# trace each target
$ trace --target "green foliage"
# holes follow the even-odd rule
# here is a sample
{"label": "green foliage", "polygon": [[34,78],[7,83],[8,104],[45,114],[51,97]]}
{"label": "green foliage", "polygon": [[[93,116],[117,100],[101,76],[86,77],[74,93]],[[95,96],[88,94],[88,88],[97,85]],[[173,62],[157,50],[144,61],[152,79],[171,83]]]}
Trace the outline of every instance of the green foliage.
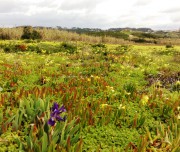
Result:
{"label": "green foliage", "polygon": [[177,81],[173,84],[172,89],[174,91],[178,91],[179,93],[180,89],[180,81]]}
{"label": "green foliage", "polygon": [[42,39],[42,35],[37,31],[32,28],[33,27],[28,26],[26,27],[24,27],[22,37],[21,35],[21,39],[34,39],[32,40],[38,39]]}
{"label": "green foliage", "polygon": [[[179,55],[180,49],[177,45],[168,49],[163,46],[156,46],[118,45],[97,43],[95,44],[88,44],[80,42],[75,43],[71,42],[62,43],[58,42],[47,42],[31,40],[19,41],[0,41],[0,48],[4,50],[7,46],[7,51],[0,51],[0,151],[47,151],[77,152],[84,151],[132,151],[179,151],[179,121],[180,117],[179,88],[179,62],[173,58]],[[53,101],[63,104],[66,109],[67,120],[64,122],[58,122],[52,127],[47,124],[50,114],[50,108]]]}
{"label": "green foliage", "polygon": [[77,51],[77,46],[75,44],[71,43],[64,42],[60,45],[60,49],[59,47],[60,51],[65,52],[71,54],[78,52]]}
{"label": "green foliage", "polygon": [[166,44],[166,48],[173,48],[173,45],[171,44]]}

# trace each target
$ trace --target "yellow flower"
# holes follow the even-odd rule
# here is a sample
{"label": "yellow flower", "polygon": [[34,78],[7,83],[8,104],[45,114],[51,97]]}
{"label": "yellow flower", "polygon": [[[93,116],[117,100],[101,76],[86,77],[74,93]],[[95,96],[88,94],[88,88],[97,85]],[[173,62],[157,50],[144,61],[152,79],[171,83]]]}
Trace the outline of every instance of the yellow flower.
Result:
{"label": "yellow flower", "polygon": [[180,81],[176,81],[176,85],[180,85]]}
{"label": "yellow flower", "polygon": [[125,91],[126,96],[127,95],[130,95],[132,93],[128,92]]}
{"label": "yellow flower", "polygon": [[108,91],[110,91],[114,92],[115,91],[113,87],[107,86],[106,87]]}
{"label": "yellow flower", "polygon": [[100,79],[100,77],[99,76],[95,76],[95,79]]}
{"label": "yellow flower", "polygon": [[142,105],[146,105],[149,99],[150,98],[146,95],[143,95],[140,102]]}
{"label": "yellow flower", "polygon": [[103,108],[110,106],[107,104],[102,104],[101,103],[100,108],[104,109]]}
{"label": "yellow flower", "polygon": [[46,50],[43,50],[42,48],[41,53],[46,53]]}
{"label": "yellow flower", "polygon": [[125,109],[125,105],[124,107],[121,103],[118,108],[119,109]]}
{"label": "yellow flower", "polygon": [[178,120],[180,120],[180,113],[177,117]]}

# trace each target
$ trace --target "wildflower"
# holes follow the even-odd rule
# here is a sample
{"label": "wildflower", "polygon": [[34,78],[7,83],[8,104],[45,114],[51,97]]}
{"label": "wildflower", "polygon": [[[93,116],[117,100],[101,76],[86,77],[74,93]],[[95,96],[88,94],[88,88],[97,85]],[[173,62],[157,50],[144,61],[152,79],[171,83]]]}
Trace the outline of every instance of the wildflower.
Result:
{"label": "wildflower", "polygon": [[115,91],[113,87],[107,86],[106,87],[108,91],[110,91],[114,92]]}
{"label": "wildflower", "polygon": [[146,105],[149,99],[150,98],[146,95],[143,95],[140,102],[141,102],[142,105]]}
{"label": "wildflower", "polygon": [[101,78],[99,76],[95,76],[96,81],[97,80]]}
{"label": "wildflower", "polygon": [[125,91],[125,95],[130,95],[132,93]]}
{"label": "wildflower", "polygon": [[176,85],[180,85],[180,81],[176,81]]}
{"label": "wildflower", "polygon": [[102,109],[109,106],[108,104],[102,104],[100,105]]}
{"label": "wildflower", "polygon": [[52,108],[51,109],[50,119],[48,120],[48,124],[52,126],[54,126],[57,120],[58,121],[65,121],[66,120],[66,116],[62,117],[60,115],[61,113],[66,112],[66,110],[64,106],[61,106],[60,109],[58,103],[55,102]]}
{"label": "wildflower", "polygon": [[124,107],[121,103],[118,108],[119,110],[124,109],[125,109],[125,105]]}
{"label": "wildflower", "polygon": [[178,120],[180,120],[180,113],[177,117]]}

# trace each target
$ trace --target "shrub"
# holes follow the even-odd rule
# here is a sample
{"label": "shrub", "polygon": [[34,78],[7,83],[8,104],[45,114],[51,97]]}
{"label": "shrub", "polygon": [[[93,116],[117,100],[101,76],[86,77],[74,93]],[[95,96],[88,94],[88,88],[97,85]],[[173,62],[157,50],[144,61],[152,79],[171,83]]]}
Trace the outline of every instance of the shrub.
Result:
{"label": "shrub", "polygon": [[22,36],[20,37],[23,39],[31,39],[32,27],[28,26],[24,27]]}
{"label": "shrub", "polygon": [[26,26],[25,28],[24,26],[22,37],[21,35],[21,39],[34,39],[32,40],[38,39],[42,39],[42,36],[38,31],[34,30],[33,29],[31,26]]}
{"label": "shrub", "polygon": [[42,35],[38,32],[35,30],[34,29],[31,35],[31,37],[33,40],[38,39],[42,39]]}
{"label": "shrub", "polygon": [[171,44],[166,44],[166,48],[173,48],[173,45]]}
{"label": "shrub", "polygon": [[70,43],[64,42],[60,45],[60,49],[63,53],[64,52],[72,54],[76,52],[77,50],[77,48],[74,44]]}
{"label": "shrub", "polygon": [[121,45],[119,46],[118,46],[114,49],[116,50],[118,54],[123,54],[130,50],[131,47],[128,45]]}
{"label": "shrub", "polygon": [[11,52],[11,47],[10,46],[6,46],[4,49],[4,51],[8,53]]}
{"label": "shrub", "polygon": [[16,49],[19,51],[26,51],[27,50],[27,46],[23,44],[19,44],[21,45],[16,45]]}
{"label": "shrub", "polygon": [[101,43],[97,43],[99,44],[95,44],[91,45],[94,53],[100,53],[108,51],[107,50],[106,45]]}

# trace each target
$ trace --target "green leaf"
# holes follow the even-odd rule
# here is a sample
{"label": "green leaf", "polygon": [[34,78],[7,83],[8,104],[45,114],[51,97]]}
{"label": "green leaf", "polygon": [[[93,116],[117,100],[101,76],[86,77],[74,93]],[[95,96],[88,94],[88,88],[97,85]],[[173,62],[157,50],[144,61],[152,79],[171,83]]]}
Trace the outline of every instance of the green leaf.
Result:
{"label": "green leaf", "polygon": [[48,142],[48,138],[46,133],[44,131],[42,138],[42,152],[47,152]]}
{"label": "green leaf", "polygon": [[65,130],[67,122],[67,120],[66,120],[61,132],[60,143],[61,145],[65,146],[66,142],[65,135]]}
{"label": "green leaf", "polygon": [[56,152],[56,148],[55,150],[56,147],[56,144],[53,142],[52,141],[48,148],[48,152]]}
{"label": "green leaf", "polygon": [[31,150],[33,147],[33,145],[32,140],[30,136],[26,136],[26,137],[28,148],[29,146]]}
{"label": "green leaf", "polygon": [[76,132],[77,134],[77,132],[79,129],[79,124],[77,125],[71,129],[70,133],[69,134],[71,138],[73,137]]}
{"label": "green leaf", "polygon": [[71,139],[71,143],[72,145],[76,143],[77,143],[80,138],[80,134],[79,133],[77,134],[73,137]]}

